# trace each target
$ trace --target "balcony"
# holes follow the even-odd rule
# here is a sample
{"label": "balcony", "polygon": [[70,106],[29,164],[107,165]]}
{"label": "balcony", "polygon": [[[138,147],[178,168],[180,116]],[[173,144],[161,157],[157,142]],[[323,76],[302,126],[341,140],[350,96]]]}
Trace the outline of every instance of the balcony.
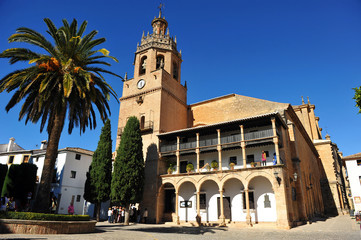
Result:
{"label": "balcony", "polygon": [[[249,132],[244,134],[245,142],[246,146],[256,145],[262,143],[273,142],[273,129],[264,129],[266,130],[261,130],[253,132]],[[241,134],[239,133],[228,136],[221,137],[221,144],[223,149],[229,148],[240,147],[241,139]],[[217,149],[218,141],[218,137],[214,137],[206,138],[204,137],[199,140],[199,148],[201,152],[215,150]],[[170,152],[177,150],[177,145],[175,142],[169,143],[164,142],[160,147],[160,151],[163,156],[172,155]],[[194,139],[193,141],[189,141],[185,143],[180,143],[179,150],[183,153],[191,152],[195,152],[196,147],[197,143]]]}
{"label": "balcony", "polygon": [[[149,132],[153,130],[153,121],[147,121],[143,123],[141,121],[140,125],[140,129],[141,133],[144,133]],[[118,128],[117,133],[118,136],[121,136],[124,130],[124,127],[120,128]]]}

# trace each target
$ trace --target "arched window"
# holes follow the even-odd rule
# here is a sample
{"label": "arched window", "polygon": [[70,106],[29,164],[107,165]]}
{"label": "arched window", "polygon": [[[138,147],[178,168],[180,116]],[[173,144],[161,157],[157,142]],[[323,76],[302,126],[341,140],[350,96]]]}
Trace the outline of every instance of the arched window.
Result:
{"label": "arched window", "polygon": [[177,63],[174,62],[173,65],[173,78],[177,80],[178,80],[178,67]]}
{"label": "arched window", "polygon": [[145,56],[141,58],[139,69],[139,75],[145,74],[146,72],[146,63],[147,57]]}
{"label": "arched window", "polygon": [[159,69],[164,68],[164,56],[162,55],[158,55],[156,59],[156,69]]}
{"label": "arched window", "polygon": [[142,116],[140,120],[140,129],[144,129],[145,125],[145,116]]}

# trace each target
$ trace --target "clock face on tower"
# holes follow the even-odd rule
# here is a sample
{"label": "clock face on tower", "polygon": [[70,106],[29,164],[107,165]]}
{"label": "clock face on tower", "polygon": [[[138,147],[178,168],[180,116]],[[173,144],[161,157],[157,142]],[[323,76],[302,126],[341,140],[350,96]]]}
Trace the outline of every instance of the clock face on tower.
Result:
{"label": "clock face on tower", "polygon": [[137,84],[138,89],[141,89],[145,86],[145,82],[146,83],[144,79],[140,79]]}

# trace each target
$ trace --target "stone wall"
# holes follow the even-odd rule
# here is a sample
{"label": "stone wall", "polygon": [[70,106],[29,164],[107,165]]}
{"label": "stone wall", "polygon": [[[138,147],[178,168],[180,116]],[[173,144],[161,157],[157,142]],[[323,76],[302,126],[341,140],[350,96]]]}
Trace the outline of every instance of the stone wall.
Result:
{"label": "stone wall", "polygon": [[95,228],[96,221],[49,221],[29,220],[7,219],[0,219],[0,233],[32,234],[66,234],[83,233],[87,233],[94,232]]}

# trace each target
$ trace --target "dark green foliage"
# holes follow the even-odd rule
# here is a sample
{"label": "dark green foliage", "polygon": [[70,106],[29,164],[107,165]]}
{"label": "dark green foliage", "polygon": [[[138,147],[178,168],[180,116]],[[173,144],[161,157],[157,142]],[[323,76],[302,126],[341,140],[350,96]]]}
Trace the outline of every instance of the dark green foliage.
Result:
{"label": "dark green foliage", "polygon": [[2,189],[5,179],[8,169],[8,168],[7,164],[0,164],[0,194],[1,196]]}
{"label": "dark green foliage", "polygon": [[14,197],[17,195],[15,192],[16,191],[17,179],[19,176],[20,165],[16,164],[12,164],[9,169],[6,175],[2,190],[2,192],[1,196]]}
{"label": "dark green foliage", "polygon": [[9,169],[6,176],[3,187],[1,196],[15,197],[21,200],[25,200],[27,196],[28,192],[34,193],[36,182],[36,178],[37,166],[33,164],[29,163],[23,163],[20,165],[16,164],[12,164]]}
{"label": "dark green foliage", "polygon": [[124,205],[140,202],[143,194],[144,180],[144,164],[142,148],[143,147],[141,135],[139,127],[139,121],[135,116],[129,118],[123,132],[115,161],[112,182],[111,200],[115,203],[120,203]]}
{"label": "dark green foliage", "polygon": [[361,113],[361,85],[360,87],[354,88],[353,89],[355,90],[355,94],[353,100],[354,98],[356,102],[356,106],[359,110],[359,113]]}
{"label": "dark green foliage", "polygon": [[38,220],[59,221],[89,221],[90,219],[91,218],[87,215],[70,215],[52,214],[48,214],[29,212],[0,212],[0,219],[12,219],[33,220]]}
{"label": "dark green foliage", "polygon": [[84,199],[90,202],[94,203],[98,203],[103,202],[109,200],[111,182],[112,172],[112,150],[111,127],[110,120],[108,119],[102,129],[100,137],[97,148],[93,155],[92,162],[89,168],[89,172],[87,174],[87,179],[85,185]]}

